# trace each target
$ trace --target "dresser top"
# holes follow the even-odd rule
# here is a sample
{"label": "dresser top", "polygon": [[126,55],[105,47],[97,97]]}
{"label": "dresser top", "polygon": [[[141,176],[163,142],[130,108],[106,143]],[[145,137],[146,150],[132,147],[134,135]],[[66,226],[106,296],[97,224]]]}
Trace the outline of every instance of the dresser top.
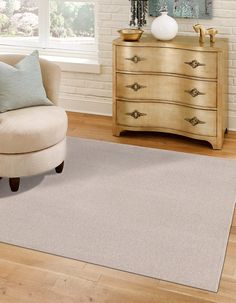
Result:
{"label": "dresser top", "polygon": [[124,41],[120,38],[114,40],[113,43],[114,45],[142,47],[142,46],[157,47],[181,48],[184,49],[195,49],[203,51],[217,51],[228,48],[228,39],[226,38],[222,38],[216,37],[216,41],[214,44],[210,44],[210,37],[206,37],[206,41],[203,45],[199,42],[199,38],[197,34],[193,36],[184,36],[180,35],[176,36],[173,40],[167,41],[162,41],[158,40],[155,38],[150,34],[144,33],[139,41],[130,42],[128,41]]}

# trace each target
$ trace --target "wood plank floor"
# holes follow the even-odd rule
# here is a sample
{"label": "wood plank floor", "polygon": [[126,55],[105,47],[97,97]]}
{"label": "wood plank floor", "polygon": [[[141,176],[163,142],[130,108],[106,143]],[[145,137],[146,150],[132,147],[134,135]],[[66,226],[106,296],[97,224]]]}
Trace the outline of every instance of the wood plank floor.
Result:
{"label": "wood plank floor", "polygon": [[[218,293],[213,293],[145,277],[110,269],[78,261],[68,259],[0,243],[0,303],[77,303],[81,302],[114,303],[208,303],[212,302],[219,303],[236,303],[236,212],[232,225],[224,268]],[[236,158],[236,133],[230,131],[226,136],[224,147],[221,151],[213,151],[208,144],[172,135],[151,133],[128,133],[118,138],[111,136],[111,118],[107,117],[73,113],[68,113],[69,119],[69,126],[68,135],[122,143],[201,154],[219,157]]]}

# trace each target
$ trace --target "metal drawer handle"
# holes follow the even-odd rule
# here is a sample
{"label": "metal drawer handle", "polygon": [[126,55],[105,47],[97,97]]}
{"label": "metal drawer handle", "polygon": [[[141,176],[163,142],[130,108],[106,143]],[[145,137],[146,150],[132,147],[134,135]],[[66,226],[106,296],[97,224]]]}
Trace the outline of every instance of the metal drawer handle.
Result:
{"label": "metal drawer handle", "polygon": [[191,124],[193,125],[191,126],[195,126],[199,124],[205,124],[206,122],[200,120],[195,116],[192,118],[185,118],[185,120],[189,122]]}
{"label": "metal drawer handle", "polygon": [[130,85],[126,85],[127,88],[130,88],[134,90],[135,92],[142,88],[146,88],[146,86],[141,85],[136,82],[134,84]]}
{"label": "metal drawer handle", "polygon": [[193,60],[189,62],[183,62],[188,65],[189,65],[193,68],[195,69],[196,68],[200,66],[205,66],[206,64],[199,63],[197,60]]}
{"label": "metal drawer handle", "polygon": [[146,60],[144,59],[146,58],[142,58],[136,55],[132,56],[134,57],[129,58],[125,58],[125,60],[127,60],[131,61],[136,64],[140,61]]}
{"label": "metal drawer handle", "polygon": [[189,93],[192,97],[196,97],[200,95],[206,95],[206,94],[199,91],[197,90],[199,89],[194,88],[190,90],[185,90],[185,92]]}
{"label": "metal drawer handle", "polygon": [[142,116],[146,116],[148,114],[144,113],[140,113],[139,111],[135,110],[134,111],[130,113],[126,113],[126,115],[133,117],[135,119],[137,119]]}

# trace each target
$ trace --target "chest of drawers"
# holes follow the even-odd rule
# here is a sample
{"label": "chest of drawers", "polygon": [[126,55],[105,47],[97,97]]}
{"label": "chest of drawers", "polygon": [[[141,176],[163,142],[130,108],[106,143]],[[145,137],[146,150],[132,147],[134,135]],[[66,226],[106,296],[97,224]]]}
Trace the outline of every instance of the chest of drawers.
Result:
{"label": "chest of drawers", "polygon": [[207,43],[203,46],[199,44],[197,37],[178,36],[173,41],[167,42],[158,41],[150,35],[146,35],[137,42],[127,42],[117,39],[113,42],[113,134],[119,136],[123,130],[141,131],[156,131],[173,133],[197,139],[208,141],[214,149],[222,149],[224,134],[227,128],[227,68],[228,46],[227,39],[219,39],[213,46]]}

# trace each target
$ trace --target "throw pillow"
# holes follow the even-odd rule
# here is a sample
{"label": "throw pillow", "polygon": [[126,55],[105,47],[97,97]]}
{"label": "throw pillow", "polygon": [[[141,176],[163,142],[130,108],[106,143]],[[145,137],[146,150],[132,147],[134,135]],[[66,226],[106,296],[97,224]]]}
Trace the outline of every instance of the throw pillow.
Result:
{"label": "throw pillow", "polygon": [[43,84],[40,65],[39,60],[39,56],[38,51],[34,51],[31,55],[25,57],[19,62],[13,66],[5,63],[0,61],[0,113],[6,112],[6,111],[28,107],[46,105],[52,105],[53,103],[47,98],[45,90]]}

